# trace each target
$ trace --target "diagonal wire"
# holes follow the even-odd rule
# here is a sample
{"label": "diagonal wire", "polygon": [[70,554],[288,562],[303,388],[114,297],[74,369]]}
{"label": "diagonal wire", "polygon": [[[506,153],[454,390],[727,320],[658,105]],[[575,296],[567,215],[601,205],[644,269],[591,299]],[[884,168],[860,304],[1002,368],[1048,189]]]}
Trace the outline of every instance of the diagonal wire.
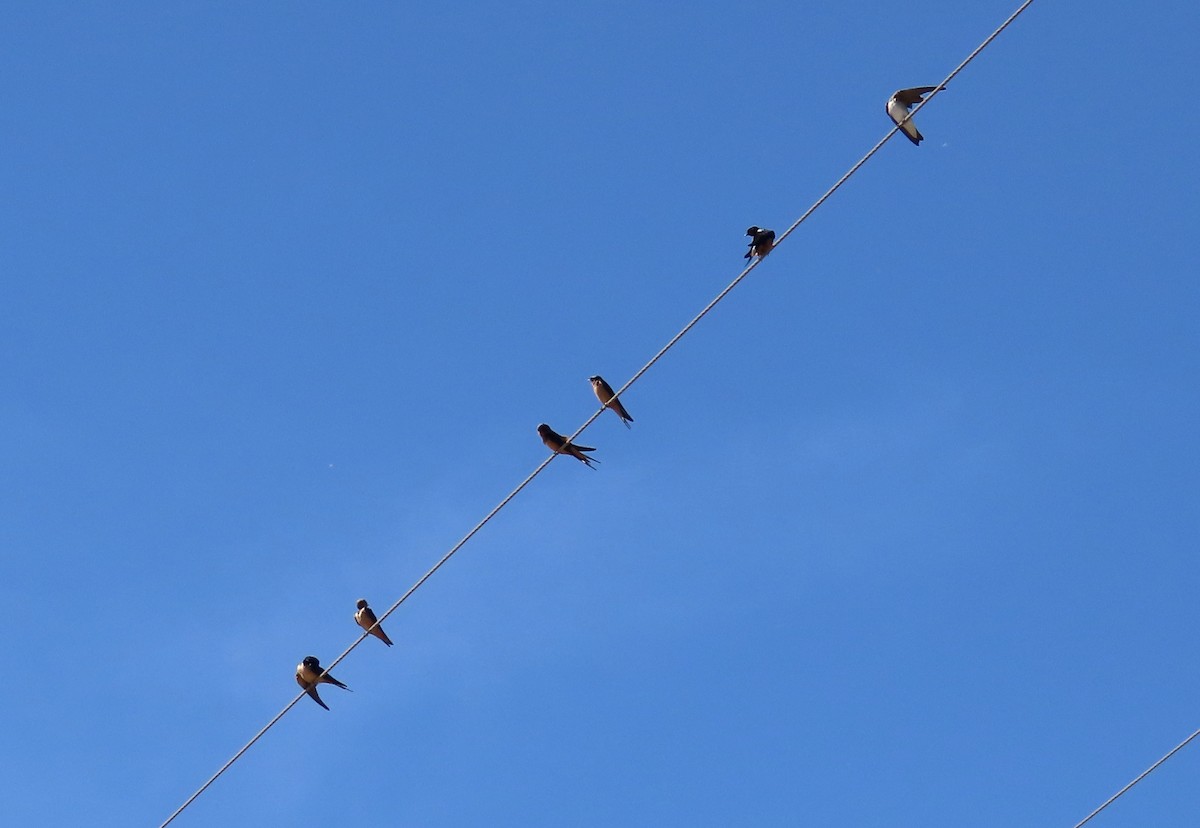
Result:
{"label": "diagonal wire", "polygon": [[[1034,0],[1025,1],[993,32],[897,125],[893,128],[790,226],[774,241],[775,248],[840,188],[909,120],[921,109],[1013,22]],[[376,621],[381,624],[547,467],[557,455],[552,454],[545,459],[390,607]],[[707,305],[670,340],[612,396],[614,400],[632,386],[762,262],[762,258],[756,257]],[[165,828],[174,820],[288,712],[306,693],[302,691],[159,826]],[[339,656],[323,668],[322,676],[341,662],[369,636],[365,631]],[[572,442],[604,412],[606,406],[602,406],[566,439]]]}
{"label": "diagonal wire", "polygon": [[[1032,4],[1033,0],[1025,0],[1015,11],[964,60],[898,124],[894,127],[776,239],[774,246],[778,246],[861,168],[907,122],[934,97]],[[641,369],[613,395],[618,396],[631,386],[663,356],[696,324],[710,311],[760,263],[762,259],[756,259],[731,282],[723,291],[674,337]],[[597,412],[568,439],[572,439],[583,431],[601,412]]]}
{"label": "diagonal wire", "polygon": [[1116,793],[1072,828],[1080,828],[1105,809],[1115,801],[1193,740],[1200,736],[1200,729],[1198,729]]}

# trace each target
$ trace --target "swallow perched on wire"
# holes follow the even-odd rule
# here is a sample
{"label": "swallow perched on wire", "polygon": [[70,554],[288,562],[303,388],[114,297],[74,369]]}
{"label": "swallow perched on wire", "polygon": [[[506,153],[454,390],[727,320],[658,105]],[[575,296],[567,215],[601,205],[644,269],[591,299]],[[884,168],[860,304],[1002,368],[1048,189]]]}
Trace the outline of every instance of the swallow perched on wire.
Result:
{"label": "swallow perched on wire", "polygon": [[321,683],[331,683],[343,689],[350,690],[347,686],[327,673],[322,675],[323,669],[315,656],[306,656],[296,669],[296,681],[317,704],[329,711],[328,706],[322,701],[317,692],[316,686]]}
{"label": "swallow perched on wire", "polygon": [[356,604],[357,609],[354,618],[358,625],[365,631],[383,641],[387,646],[391,647],[393,643],[378,623],[376,616],[369,606],[366,599],[359,599]]}
{"label": "swallow perched on wire", "polygon": [[921,102],[926,94],[939,89],[936,85],[899,90],[893,94],[886,104],[886,111],[890,118],[915,145],[919,145],[924,137],[918,130],[913,120],[904,121],[911,108]]}
{"label": "swallow perched on wire", "polygon": [[756,256],[760,259],[764,258],[773,248],[776,234],[773,230],[751,226],[746,230],[746,235],[752,237],[748,245],[750,249],[743,257],[749,259]]}
{"label": "swallow perched on wire", "polygon": [[615,397],[613,389],[600,375],[589,377],[594,392],[601,403],[618,415],[627,428],[631,428],[630,424],[633,420],[619,399]]}
{"label": "swallow perched on wire", "polygon": [[594,447],[588,447],[571,443],[563,436],[555,432],[546,423],[538,424],[537,430],[544,444],[557,454],[568,454],[578,459],[590,468],[595,468],[591,463],[600,461],[586,456],[583,452],[595,451]]}

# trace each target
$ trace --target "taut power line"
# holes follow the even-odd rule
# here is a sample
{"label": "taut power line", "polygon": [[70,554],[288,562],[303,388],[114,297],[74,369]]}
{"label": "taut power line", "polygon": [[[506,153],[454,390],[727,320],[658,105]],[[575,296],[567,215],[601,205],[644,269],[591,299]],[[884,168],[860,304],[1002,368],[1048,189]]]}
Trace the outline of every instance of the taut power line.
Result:
{"label": "taut power line", "polygon": [[[1032,4],[1033,0],[1025,1],[965,59],[920,103],[900,123],[896,125],[774,241],[776,248],[839,189],[910,119],[928,103]],[[550,454],[459,541],[378,618],[380,625],[546,468],[557,455]],[[669,341],[614,394],[617,398],[633,385],[711,311],[748,275],[763,261],[755,257],[747,267]],[[302,691],[276,715],[174,812],[159,827],[166,828],[283,717],[306,693]],[[360,645],[368,635],[365,631],[340,655],[325,667],[325,673],[335,667]],[[602,406],[567,438],[571,442],[596,420],[606,409]]]}

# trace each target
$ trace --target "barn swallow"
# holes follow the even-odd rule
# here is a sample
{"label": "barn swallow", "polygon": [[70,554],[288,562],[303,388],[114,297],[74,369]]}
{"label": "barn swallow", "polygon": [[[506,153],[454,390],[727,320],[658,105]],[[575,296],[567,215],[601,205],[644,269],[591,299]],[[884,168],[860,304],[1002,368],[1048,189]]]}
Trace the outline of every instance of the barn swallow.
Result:
{"label": "barn swallow", "polygon": [[923,101],[924,95],[940,88],[935,86],[920,87],[900,90],[893,94],[886,104],[886,111],[889,116],[915,145],[919,145],[924,136],[920,133],[912,120],[902,123],[912,107]]}
{"label": "barn swallow", "polygon": [[600,462],[594,458],[587,457],[583,452],[595,451],[595,448],[569,443],[566,438],[552,430],[548,425],[543,423],[538,425],[537,430],[544,444],[557,454],[570,454],[578,459],[590,468],[595,468],[591,462]]}
{"label": "barn swallow", "polygon": [[751,226],[746,230],[746,235],[752,237],[748,245],[750,249],[743,258],[749,259],[756,255],[759,259],[765,257],[773,248],[776,233],[772,230]]}
{"label": "barn swallow", "polygon": [[390,647],[393,643],[378,623],[376,616],[365,599],[359,599],[356,604],[357,611],[353,617],[359,626],[372,635],[378,638]]}
{"label": "barn swallow", "polygon": [[631,428],[630,424],[633,420],[619,399],[615,397],[613,389],[601,376],[597,375],[589,378],[596,395],[602,404],[616,413],[627,428]]}
{"label": "barn swallow", "polygon": [[350,690],[347,686],[327,673],[322,675],[323,669],[315,656],[306,656],[296,669],[296,681],[314,701],[327,710],[329,709],[319,696],[316,688],[319,683],[331,683],[343,689]]}

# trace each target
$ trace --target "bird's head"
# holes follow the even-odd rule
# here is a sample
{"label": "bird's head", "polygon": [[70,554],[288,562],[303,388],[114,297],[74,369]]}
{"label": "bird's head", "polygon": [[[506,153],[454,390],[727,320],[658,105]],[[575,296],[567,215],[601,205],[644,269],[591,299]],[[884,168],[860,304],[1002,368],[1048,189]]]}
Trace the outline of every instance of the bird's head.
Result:
{"label": "bird's head", "polygon": [[364,599],[359,598],[356,604],[356,608],[360,610],[365,608],[368,606],[368,602]]}

